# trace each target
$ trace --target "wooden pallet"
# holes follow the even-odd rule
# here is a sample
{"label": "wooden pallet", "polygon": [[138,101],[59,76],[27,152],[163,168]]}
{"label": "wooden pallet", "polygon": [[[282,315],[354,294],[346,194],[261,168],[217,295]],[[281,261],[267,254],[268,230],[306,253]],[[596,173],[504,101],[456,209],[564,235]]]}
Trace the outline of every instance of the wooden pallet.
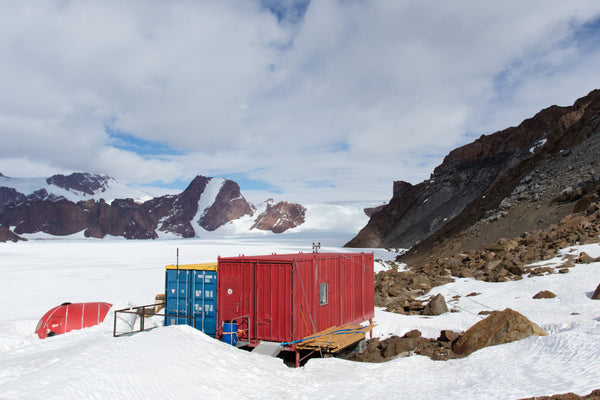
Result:
{"label": "wooden pallet", "polygon": [[346,324],[338,327],[332,327],[317,333],[306,338],[297,344],[296,348],[303,350],[319,350],[334,353],[338,352],[353,344],[357,343],[365,338],[366,333],[371,331],[375,327],[374,323],[366,326]]}

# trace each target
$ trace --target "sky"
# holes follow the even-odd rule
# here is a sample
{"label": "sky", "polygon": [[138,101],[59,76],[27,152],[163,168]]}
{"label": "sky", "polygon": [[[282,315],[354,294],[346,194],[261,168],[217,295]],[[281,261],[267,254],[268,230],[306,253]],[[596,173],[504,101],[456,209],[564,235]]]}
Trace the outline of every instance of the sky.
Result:
{"label": "sky", "polygon": [[438,1],[408,0],[230,0],[212,1],[180,0],[80,1],[62,0],[20,1],[0,0],[0,172],[9,177],[36,177],[79,172],[106,174],[126,184],[182,190],[197,175],[231,178],[239,183],[246,197],[304,201],[390,200],[395,179],[416,183],[426,180],[448,152],[481,136],[518,124],[549,105],[568,105],[600,86],[600,3],[596,0],[554,0],[486,2],[475,0]]}

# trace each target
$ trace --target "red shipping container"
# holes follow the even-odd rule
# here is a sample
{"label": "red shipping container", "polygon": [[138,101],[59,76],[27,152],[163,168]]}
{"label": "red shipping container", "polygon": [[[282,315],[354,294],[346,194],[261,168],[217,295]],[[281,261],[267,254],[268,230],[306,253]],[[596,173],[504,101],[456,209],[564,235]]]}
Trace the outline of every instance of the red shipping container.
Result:
{"label": "red shipping container", "polygon": [[291,342],[307,337],[328,328],[345,324],[357,324],[374,318],[374,253],[299,253],[261,256],[219,257],[218,274],[218,311],[217,336],[221,338],[223,322],[235,321],[238,325],[240,341],[256,344],[260,341]]}

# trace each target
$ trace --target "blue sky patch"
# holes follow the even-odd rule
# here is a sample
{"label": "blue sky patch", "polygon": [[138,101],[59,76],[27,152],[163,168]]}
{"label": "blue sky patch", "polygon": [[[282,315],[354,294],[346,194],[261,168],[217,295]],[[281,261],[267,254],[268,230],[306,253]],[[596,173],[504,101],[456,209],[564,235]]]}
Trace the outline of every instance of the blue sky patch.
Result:
{"label": "blue sky patch", "polygon": [[584,48],[590,47],[595,48],[600,42],[600,18],[588,22],[575,30],[575,40]]}
{"label": "blue sky patch", "polygon": [[132,152],[144,157],[153,156],[178,155],[185,154],[182,152],[174,149],[166,144],[156,141],[149,141],[124,132],[119,132],[114,130],[108,126],[105,126],[105,131],[109,138],[108,145],[121,150]]}
{"label": "blue sky patch", "polygon": [[266,9],[278,18],[279,22],[283,20],[295,23],[303,17],[311,0],[293,0],[289,1],[273,0],[261,0],[261,4],[262,8]]}

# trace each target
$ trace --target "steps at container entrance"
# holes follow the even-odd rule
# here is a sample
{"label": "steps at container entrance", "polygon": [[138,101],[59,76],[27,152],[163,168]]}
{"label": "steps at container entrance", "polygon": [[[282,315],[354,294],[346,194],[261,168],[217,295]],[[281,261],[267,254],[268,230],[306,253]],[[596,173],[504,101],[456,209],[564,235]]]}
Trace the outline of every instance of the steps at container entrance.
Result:
{"label": "steps at container entrance", "polygon": [[297,349],[308,350],[320,350],[335,353],[340,351],[351,345],[359,342],[365,338],[366,333],[371,331],[375,326],[373,323],[366,326],[356,325],[350,325],[348,324],[337,327],[332,327],[317,333],[314,335],[306,338],[297,344]]}
{"label": "steps at container entrance", "polygon": [[261,341],[258,346],[257,346],[251,351],[256,353],[265,355],[275,357],[281,352],[281,343],[275,342]]}

